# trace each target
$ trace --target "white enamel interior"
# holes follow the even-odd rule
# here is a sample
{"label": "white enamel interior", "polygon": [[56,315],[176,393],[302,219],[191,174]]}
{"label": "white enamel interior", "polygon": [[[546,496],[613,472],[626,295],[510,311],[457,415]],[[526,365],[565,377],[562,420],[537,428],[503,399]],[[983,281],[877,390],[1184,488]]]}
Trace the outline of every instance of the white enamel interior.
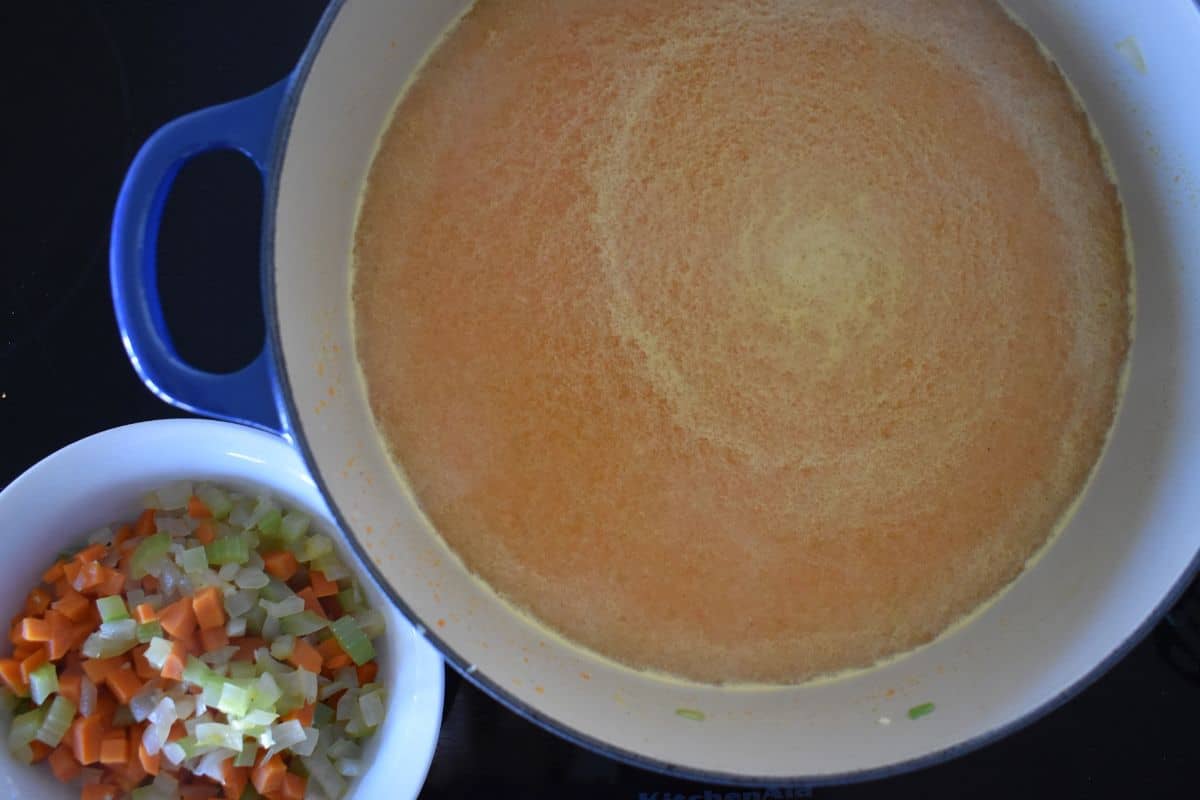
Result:
{"label": "white enamel interior", "polygon": [[[7,620],[20,611],[34,576],[40,575],[62,549],[76,545],[94,529],[138,514],[144,493],[172,480],[212,480],[247,491],[268,492],[287,506],[304,510],[332,537],[349,565],[355,562],[298,454],[280,439],[243,426],[200,420],[164,420],[117,428],[74,443],[38,463],[0,493],[0,519],[4,520],[4,535],[0,537],[0,562],[14,579],[0,584],[0,618]],[[373,764],[347,795],[353,798],[416,798],[428,771],[440,729],[443,692],[443,662],[434,649],[407,623],[364,574],[359,576],[371,604],[385,615],[389,631],[378,652],[381,679],[390,689],[387,720],[371,743],[368,763]],[[17,763],[0,743],[0,798],[78,798],[79,788],[57,783],[46,766],[31,767]]]}
{"label": "white enamel interior", "polygon": [[[1110,151],[1128,211],[1136,254],[1139,310],[1130,384],[1111,445],[1076,517],[1050,551],[980,618],[954,634],[891,664],[838,681],[792,688],[728,689],[689,685],[637,673],[567,645],[520,616],[468,574],[401,491],[373,425],[354,360],[348,301],[348,263],[359,193],[379,134],[407,77],[464,3],[439,0],[350,0],[338,14],[303,84],[283,163],[275,220],[275,287],[281,348],[302,434],[327,493],[388,582],[429,631],[508,696],[596,743],[686,769],[759,779],[830,776],[897,765],[1000,732],[1064,693],[1108,659],[1163,601],[1196,555],[1200,539],[1200,495],[1191,486],[1200,463],[1200,259],[1200,67],[1200,14],[1188,0],[1135,3],[1124,0],[1014,0],[1008,5],[1039,37],[1081,93]],[[904,716],[909,706],[934,701],[937,712],[914,723]],[[1144,56],[1144,73],[1116,44],[1131,37]],[[698,723],[675,714],[677,707],[703,710],[707,720]]]}

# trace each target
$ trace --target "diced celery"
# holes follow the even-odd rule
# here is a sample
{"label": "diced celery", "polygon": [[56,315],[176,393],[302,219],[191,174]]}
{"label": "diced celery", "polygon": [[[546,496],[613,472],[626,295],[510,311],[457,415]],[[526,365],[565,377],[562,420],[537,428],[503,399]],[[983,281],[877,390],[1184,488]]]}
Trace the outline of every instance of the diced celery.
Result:
{"label": "diced celery", "polygon": [[102,622],[113,622],[121,620],[129,619],[130,615],[123,599],[120,595],[113,595],[96,599],[96,605],[101,617]]}
{"label": "diced celery", "polygon": [[267,611],[268,617],[283,618],[297,614],[304,610],[305,606],[304,600],[298,596],[293,595],[278,602],[273,602],[267,599],[260,599],[259,604]]}
{"label": "diced celery", "polygon": [[58,690],[57,672],[54,664],[48,662],[43,664],[29,674],[29,678],[31,698],[36,705],[42,705],[49,696]]}
{"label": "diced celery", "polygon": [[164,558],[170,548],[171,538],[166,532],[153,534],[139,544],[132,555],[130,563],[130,573],[132,578],[138,580],[148,574],[148,567]]}
{"label": "diced celery", "polygon": [[30,745],[35,739],[48,712],[46,707],[39,707],[14,717],[9,730],[8,745],[14,757],[23,763],[30,764],[34,758]]}
{"label": "diced celery", "polygon": [[277,508],[273,508],[266,512],[258,521],[256,527],[264,536],[272,538],[280,536],[282,518],[281,511]]}
{"label": "diced celery", "polygon": [[337,597],[340,607],[347,613],[356,613],[363,610],[363,599],[361,593],[356,584],[349,588],[339,591]]}
{"label": "diced celery", "polygon": [[270,644],[270,652],[273,657],[280,660],[286,660],[292,655],[295,643],[295,636],[286,634],[278,637]]}
{"label": "diced celery", "polygon": [[219,566],[227,564],[244,564],[249,558],[249,549],[245,540],[239,536],[227,536],[215,540],[205,547],[209,564]]}
{"label": "diced celery", "polygon": [[311,522],[310,517],[302,512],[294,511],[289,511],[282,518],[279,530],[279,534],[283,541],[290,544],[307,533]]}
{"label": "diced celery", "polygon": [[295,636],[306,636],[314,633],[326,627],[330,622],[311,611],[305,610],[282,619],[281,627],[283,633]]}
{"label": "diced celery", "polygon": [[138,644],[136,636],[137,624],[133,619],[126,619],[102,624],[97,632],[90,635],[85,641],[81,649],[84,656],[91,658],[108,658],[123,654]]}
{"label": "diced celery", "polygon": [[206,546],[201,545],[185,550],[175,558],[177,565],[186,573],[191,574],[197,574],[207,571],[209,567],[209,563]]}
{"label": "diced celery", "polygon": [[319,703],[315,706],[314,713],[314,724],[321,729],[331,724],[335,721],[335,714],[333,709],[325,703]]}
{"label": "diced celery", "polygon": [[136,638],[139,643],[146,643],[151,641],[157,637],[161,637],[163,632],[159,620],[152,620],[148,622],[138,624],[136,631]]}
{"label": "diced celery", "polygon": [[286,599],[297,596],[294,591],[283,582],[272,578],[269,583],[259,591],[260,598],[273,602],[280,602]]}
{"label": "diced celery", "polygon": [[330,628],[339,645],[356,665],[363,665],[375,657],[375,650],[369,639],[352,616],[346,614],[330,623]]}
{"label": "diced celery", "polygon": [[330,538],[319,533],[300,540],[299,547],[296,551],[297,560],[307,563],[333,552],[333,544]]}
{"label": "diced celery", "polygon": [[233,679],[252,679],[258,674],[254,664],[243,661],[233,661],[228,665],[229,677]]}
{"label": "diced celery", "polygon": [[183,672],[183,680],[198,686],[203,686],[206,681],[211,681],[212,678],[216,677],[214,672],[210,668],[197,658],[193,656],[189,656],[185,664]]}
{"label": "diced celery", "polygon": [[196,494],[206,505],[215,519],[222,520],[227,517],[234,506],[228,493],[217,487],[203,485],[196,488]]}
{"label": "diced celery", "polygon": [[56,695],[48,710],[36,736],[38,740],[51,747],[57,747],[65,735],[75,716],[77,709],[76,705],[70,700],[60,695]]}
{"label": "diced celery", "polygon": [[224,683],[216,708],[228,715],[240,717],[246,714],[250,706],[250,691],[230,681]]}
{"label": "diced celery", "polygon": [[315,559],[311,564],[310,568],[321,571],[326,578],[333,581],[352,578],[352,574],[335,554],[331,553]]}
{"label": "diced celery", "polygon": [[386,628],[383,616],[373,609],[366,609],[365,611],[356,615],[355,619],[358,625],[369,639],[376,639],[384,635]]}

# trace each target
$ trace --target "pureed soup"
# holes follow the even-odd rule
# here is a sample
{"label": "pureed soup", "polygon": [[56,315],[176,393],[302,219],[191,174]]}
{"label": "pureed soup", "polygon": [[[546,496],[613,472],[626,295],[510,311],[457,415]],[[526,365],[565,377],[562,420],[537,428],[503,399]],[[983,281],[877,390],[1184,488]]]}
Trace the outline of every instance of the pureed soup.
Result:
{"label": "pureed soup", "polygon": [[423,511],[468,566],[504,596],[568,637],[618,661],[703,681],[791,682],[876,661],[928,641],[1012,581],[1068,513],[1098,459],[1113,420],[1130,335],[1132,281],[1120,203],[1088,124],[1060,73],[995,2],[980,0],[481,0],[446,36],[402,97],[372,166],[357,230],[354,291],[358,353],[379,427]]}

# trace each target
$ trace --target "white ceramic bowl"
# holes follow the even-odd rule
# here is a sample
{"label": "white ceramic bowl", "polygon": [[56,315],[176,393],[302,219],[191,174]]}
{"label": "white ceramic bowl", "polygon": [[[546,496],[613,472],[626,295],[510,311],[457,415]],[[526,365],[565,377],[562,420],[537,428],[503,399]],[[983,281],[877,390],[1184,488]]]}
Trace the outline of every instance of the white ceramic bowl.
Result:
{"label": "white ceramic bowl", "polygon": [[[113,429],[76,442],[40,461],[0,493],[0,560],[5,578],[0,584],[0,619],[7,620],[19,611],[26,594],[59,551],[102,525],[136,516],[144,493],[174,479],[210,480],[237,488],[266,490],[287,506],[302,509],[330,534],[350,569],[356,569],[357,560],[348,550],[315,486],[295,451],[277,438],[242,426],[201,420],[162,420]],[[384,614],[388,630],[378,654],[381,678],[389,690],[389,713],[380,731],[372,738],[367,760],[371,766],[349,793],[352,798],[415,798],[423,783],[436,745],[443,702],[443,662],[436,652],[396,611],[367,576],[360,574],[358,579],[372,606]],[[58,783],[45,765],[25,766],[12,758],[5,745],[7,730],[0,740],[0,797],[77,798],[77,790]]]}

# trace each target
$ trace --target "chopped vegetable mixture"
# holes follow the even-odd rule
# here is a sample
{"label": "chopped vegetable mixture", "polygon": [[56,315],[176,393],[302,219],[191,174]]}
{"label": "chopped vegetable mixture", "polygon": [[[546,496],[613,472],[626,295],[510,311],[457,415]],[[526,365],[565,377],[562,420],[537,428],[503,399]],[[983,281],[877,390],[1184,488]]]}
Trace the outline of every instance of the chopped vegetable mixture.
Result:
{"label": "chopped vegetable mixture", "polygon": [[0,659],[0,708],[9,712],[8,747],[24,763],[46,762],[58,780],[80,784],[82,800],[197,798],[203,797],[336,800],[363,769],[363,742],[383,721],[387,694],[378,682],[373,639],[383,634],[383,619],[370,607],[327,536],[311,530],[308,516],[282,508],[268,496],[250,497],[204,483],[176,482],[151,493],[137,521],[94,532],[78,552],[63,554],[45,573],[10,626],[11,656]]}

